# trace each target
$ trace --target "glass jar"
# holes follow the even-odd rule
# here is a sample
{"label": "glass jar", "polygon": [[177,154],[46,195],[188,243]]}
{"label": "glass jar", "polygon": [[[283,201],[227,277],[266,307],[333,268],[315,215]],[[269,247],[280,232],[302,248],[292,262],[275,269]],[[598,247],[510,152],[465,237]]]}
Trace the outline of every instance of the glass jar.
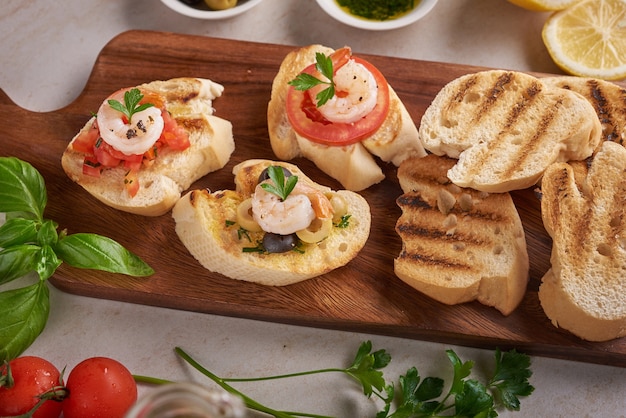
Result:
{"label": "glass jar", "polygon": [[199,385],[191,383],[171,383],[159,387],[142,396],[134,406],[128,412],[124,418],[244,418],[246,410],[243,401],[238,397],[222,390],[209,390]]}

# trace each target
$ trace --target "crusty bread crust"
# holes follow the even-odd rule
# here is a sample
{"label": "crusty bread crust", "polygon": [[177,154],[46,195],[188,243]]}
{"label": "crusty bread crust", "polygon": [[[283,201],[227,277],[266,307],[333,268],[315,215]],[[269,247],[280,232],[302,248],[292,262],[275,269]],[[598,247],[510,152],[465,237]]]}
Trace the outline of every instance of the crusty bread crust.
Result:
{"label": "crusty bread crust", "polygon": [[626,205],[626,149],[617,143],[606,141],[593,159],[588,173],[584,173],[586,165],[578,164],[575,168],[566,163],[555,163],[547,169],[542,182],[542,216],[545,228],[553,240],[551,259],[551,269],[544,275],[539,291],[539,299],[546,314],[555,326],[565,329],[581,338],[592,341],[606,341],[626,335],[626,274]]}
{"label": "crusty bread crust", "polygon": [[183,243],[194,257],[207,269],[235,279],[273,286],[282,286],[295,283],[324,274],[345,265],[355,257],[365,244],[369,236],[371,217],[369,205],[359,194],[345,190],[335,191],[348,202],[348,213],[351,215],[348,228],[333,227],[331,234],[320,243],[305,245],[302,249],[303,253],[292,251],[285,253],[271,254],[242,251],[247,247],[256,247],[256,241],[262,238],[262,233],[249,233],[250,240],[239,235],[237,224],[227,226],[236,219],[236,208],[246,198],[250,196],[256,186],[260,172],[269,165],[282,165],[298,176],[298,181],[302,181],[325,192],[330,192],[329,188],[316,184],[300,171],[295,165],[267,160],[248,160],[234,167],[236,190],[218,191],[211,193],[206,190],[195,190],[186,194],[177,202],[172,211],[172,215],[176,223],[176,232]]}
{"label": "crusty bread crust", "polygon": [[289,160],[299,157],[304,157],[312,161],[324,172],[337,180],[348,190],[358,191],[384,180],[384,175],[377,163],[375,157],[398,166],[402,161],[410,157],[420,157],[425,155],[424,148],[419,140],[418,131],[408,112],[393,88],[389,87],[390,97],[390,108],[388,116],[376,133],[359,143],[346,146],[327,146],[314,143],[298,135],[291,126],[286,113],[286,98],[289,87],[288,82],[295,78],[305,67],[315,62],[315,53],[320,52],[327,55],[333,52],[333,49],[319,45],[310,45],[291,52],[285,57],[273,82],[271,96],[267,112],[269,137],[274,154],[281,160]]}
{"label": "crusty bread crust", "polygon": [[230,122],[213,115],[212,101],[221,95],[224,87],[209,80],[192,78],[179,78],[163,81],[155,81],[138,86],[143,92],[154,92],[164,97],[166,108],[189,135],[191,146],[183,151],[173,151],[165,147],[151,166],[142,168],[139,173],[140,189],[136,196],[132,197],[126,192],[123,181],[126,171],[122,166],[104,170],[99,178],[82,174],[84,154],[73,149],[72,144],[82,131],[89,130],[93,125],[95,118],[90,119],[72,140],[63,154],[61,160],[63,168],[68,176],[101,202],[116,209],[145,216],[160,216],[169,211],[180,197],[182,191],[188,189],[193,182],[208,173],[224,167],[229,160],[235,146]]}
{"label": "crusty bread crust", "polygon": [[398,177],[404,194],[396,200],[403,212],[396,224],[396,230],[402,240],[402,251],[394,262],[394,271],[399,278],[422,293],[445,304],[458,304],[475,300],[488,306],[493,306],[506,316],[519,305],[525,294],[529,273],[529,263],[524,232],[520,218],[509,193],[490,194],[456,186],[445,176],[456,160],[431,154],[423,158],[412,158],[402,163],[398,170]]}
{"label": "crusty bread crust", "polygon": [[582,160],[590,156],[601,140],[601,126],[593,107],[580,94],[560,88],[550,87],[531,75],[512,71],[490,70],[462,76],[448,83],[437,95],[422,118],[419,133],[425,148],[433,153],[459,159],[458,163],[449,171],[448,176],[456,185],[489,192],[503,192],[531,187],[537,183],[548,165],[556,161]]}

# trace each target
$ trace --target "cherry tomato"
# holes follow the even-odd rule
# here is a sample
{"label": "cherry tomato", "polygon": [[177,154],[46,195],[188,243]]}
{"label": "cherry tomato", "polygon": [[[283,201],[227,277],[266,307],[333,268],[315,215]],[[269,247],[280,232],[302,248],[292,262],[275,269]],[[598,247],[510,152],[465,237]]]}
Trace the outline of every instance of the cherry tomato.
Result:
{"label": "cherry tomato", "polygon": [[[389,108],[389,86],[383,75],[370,63],[360,58],[352,56],[352,59],[366,67],[373,75],[376,80],[378,87],[377,103],[373,110],[359,121],[352,123],[333,123],[325,119],[317,109],[315,104],[306,91],[299,91],[290,85],[286,101],[287,116],[294,130],[300,135],[316,143],[339,146],[352,144],[360,141],[372,135],[382,124],[387,116]],[[311,74],[315,72],[315,64],[311,64],[302,71]],[[334,71],[342,64],[336,65],[333,58]]]}
{"label": "cherry tomato", "polygon": [[[4,386],[0,387],[0,416],[5,417],[22,415],[32,410],[39,400],[38,396],[49,391],[53,388],[62,385],[59,370],[51,363],[41,358],[32,356],[22,356],[9,362],[13,383],[13,387]],[[59,418],[62,408],[62,402],[53,400],[47,400],[33,413],[33,418]],[[0,366],[0,376],[6,377],[8,367]]]}
{"label": "cherry tomato", "polygon": [[134,404],[137,398],[137,387],[132,375],[127,368],[117,361],[109,358],[101,357],[92,357],[81,362],[72,369],[67,379],[66,387],[68,391],[67,397],[63,402],[63,412],[65,418],[122,418],[130,407]]}

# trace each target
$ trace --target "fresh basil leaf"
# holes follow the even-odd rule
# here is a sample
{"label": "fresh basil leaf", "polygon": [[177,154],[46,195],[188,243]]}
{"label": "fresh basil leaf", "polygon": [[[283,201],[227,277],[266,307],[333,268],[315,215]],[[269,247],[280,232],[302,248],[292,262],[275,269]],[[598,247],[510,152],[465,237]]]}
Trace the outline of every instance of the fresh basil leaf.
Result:
{"label": "fresh basil leaf", "polygon": [[45,280],[51,277],[52,275],[60,265],[62,263],[59,259],[50,245],[45,245],[41,247],[37,259],[35,269],[39,275],[41,280]]}
{"label": "fresh basil leaf", "polygon": [[44,179],[36,169],[30,164],[14,157],[0,157],[0,212],[8,213],[11,212],[26,212],[32,217],[37,220],[42,220],[44,209],[47,203],[47,194]]}
{"label": "fresh basil leaf", "polygon": [[39,253],[41,248],[39,246],[30,244],[23,244],[9,247],[0,251],[0,284],[4,284],[21,277],[36,269]]}
{"label": "fresh basil leaf", "polygon": [[58,257],[69,265],[79,268],[99,270],[136,276],[148,276],[154,273],[153,269],[136,255],[132,253],[115,241],[109,238],[95,234],[80,233],[65,236],[60,239],[55,247],[55,251]]}
{"label": "fresh basil leaf", "polygon": [[48,319],[50,305],[48,288],[46,282],[39,281],[35,284],[22,288],[0,292],[0,363],[14,359],[30,346],[43,330]]}
{"label": "fresh basil leaf", "polygon": [[30,243],[36,242],[39,222],[31,219],[15,218],[11,218],[6,220],[4,224],[0,226],[0,248],[6,248],[14,245]]}
{"label": "fresh basil leaf", "polygon": [[51,220],[43,220],[43,222],[38,232],[37,239],[38,244],[42,246],[45,245],[54,245],[58,240],[58,235],[57,230],[58,224]]}

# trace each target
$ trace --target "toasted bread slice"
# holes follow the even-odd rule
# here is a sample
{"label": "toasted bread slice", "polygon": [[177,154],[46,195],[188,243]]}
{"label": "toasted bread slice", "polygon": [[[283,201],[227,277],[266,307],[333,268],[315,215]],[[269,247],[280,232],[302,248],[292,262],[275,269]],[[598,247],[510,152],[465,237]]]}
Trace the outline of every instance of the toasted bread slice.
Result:
{"label": "toasted bread slice", "polygon": [[437,95],[422,118],[419,133],[425,148],[435,154],[458,158],[458,163],[449,171],[448,176],[452,182],[462,187],[469,187],[486,192],[503,192],[530,187],[538,182],[547,166],[556,161],[582,160],[590,156],[601,139],[601,125],[591,104],[578,93],[545,85],[539,79],[523,73],[498,70],[490,70],[462,76],[447,84]]}
{"label": "toasted bread slice", "polygon": [[137,87],[145,94],[155,93],[163,99],[167,110],[177,122],[188,133],[191,146],[183,151],[172,150],[166,147],[160,153],[152,165],[143,167],[139,172],[140,189],[133,198],[128,194],[124,185],[124,177],[127,171],[122,165],[104,170],[98,178],[83,173],[83,162],[85,154],[74,149],[73,144],[81,133],[92,128],[96,118],[89,120],[81,130],[72,140],[63,154],[61,162],[64,170],[70,178],[103,203],[119,210],[146,216],[159,216],[169,211],[180,197],[182,191],[188,189],[193,182],[207,174],[224,167],[229,160],[235,146],[230,122],[213,115],[212,101],[222,95],[223,87],[219,84],[206,79],[188,78],[178,78],[164,81],[154,81]]}
{"label": "toasted bread slice", "polygon": [[626,142],[626,89],[614,83],[599,79],[571,76],[542,77],[541,81],[548,85],[567,89],[579,93],[591,103],[600,121],[602,128],[602,139],[605,140],[616,142],[622,145]]}
{"label": "toasted bread slice", "polygon": [[626,148],[616,143],[605,140],[600,150],[594,157],[588,173],[584,176],[566,163],[555,163],[547,169],[542,182],[542,216],[545,227],[553,240],[550,270],[544,275],[539,291],[541,306],[554,325],[567,330],[583,339],[593,341],[606,341],[626,335],[626,257]]}
{"label": "toasted bread slice", "polygon": [[290,52],[283,61],[273,82],[271,96],[267,112],[269,137],[274,154],[281,160],[289,160],[299,157],[304,157],[312,161],[323,171],[340,182],[347,190],[358,191],[384,180],[384,175],[375,158],[398,165],[405,159],[414,156],[424,156],[425,152],[419,140],[417,129],[408,112],[396,93],[390,86],[390,107],[388,116],[381,127],[370,137],[356,144],[344,146],[328,146],[314,143],[296,133],[289,122],[286,112],[286,100],[289,87],[288,82],[292,80],[306,67],[315,62],[316,53],[330,54],[335,50],[321,45],[311,45]]}
{"label": "toasted bread slice", "polygon": [[404,194],[396,200],[403,212],[396,225],[396,230],[402,239],[403,247],[394,264],[395,274],[406,283],[428,296],[445,304],[453,305],[476,300],[486,305],[494,307],[507,316],[519,305],[525,293],[529,274],[529,263],[524,232],[520,218],[509,193],[491,194],[457,186],[450,182],[445,173],[457,162],[453,159],[430,154],[426,157],[406,160],[398,168],[398,177]]}
{"label": "toasted bread slice", "polygon": [[[263,160],[248,160],[234,167],[236,189],[210,193],[206,190],[194,190],[183,196],[171,211],[176,224],[176,233],[193,256],[207,269],[235,279],[273,286],[284,286],[322,275],[347,264],[356,256],[365,244],[369,236],[371,217],[369,205],[359,194],[345,190],[333,191],[329,188],[315,183],[293,164]],[[341,196],[346,203],[350,217],[347,227],[333,226],[330,235],[317,244],[305,244],[296,251],[281,253],[248,252],[244,249],[255,248],[265,232],[248,232],[242,234],[239,225],[235,223],[237,209],[243,200],[251,196],[258,182],[259,174],[270,165],[281,165],[298,176],[298,180],[318,189],[324,193]]]}

